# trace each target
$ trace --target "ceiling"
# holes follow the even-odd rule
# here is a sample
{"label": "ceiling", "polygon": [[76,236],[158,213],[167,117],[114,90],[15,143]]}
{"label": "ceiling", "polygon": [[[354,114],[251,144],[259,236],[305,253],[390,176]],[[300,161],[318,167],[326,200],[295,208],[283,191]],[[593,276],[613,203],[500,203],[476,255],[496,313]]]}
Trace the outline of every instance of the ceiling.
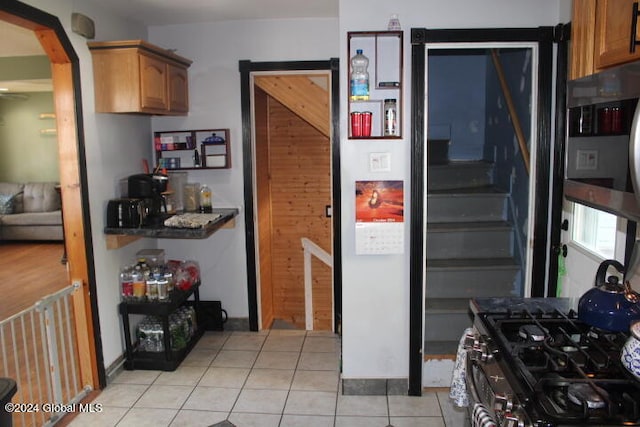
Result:
{"label": "ceiling", "polygon": [[[285,19],[292,18],[338,18],[338,0],[167,0],[109,0],[99,2],[101,7],[115,14],[148,26],[157,25],[184,24],[236,20]],[[0,57],[31,55],[44,55],[43,50],[33,32],[0,20]],[[8,92],[52,91],[50,81],[20,80],[22,81],[0,81],[0,88],[8,88]]]}
{"label": "ceiling", "polygon": [[[21,28],[21,27],[0,21],[0,58],[7,57],[44,55],[45,54],[33,31]],[[0,97],[8,93],[43,92],[52,90],[51,79],[40,79],[38,80],[22,80],[0,81],[0,87],[8,90],[0,90]]]}
{"label": "ceiling", "polygon": [[185,24],[234,20],[284,19],[289,18],[338,18],[338,0],[178,0],[110,0],[100,2],[100,6],[119,15],[139,22],[147,26],[154,25]]}

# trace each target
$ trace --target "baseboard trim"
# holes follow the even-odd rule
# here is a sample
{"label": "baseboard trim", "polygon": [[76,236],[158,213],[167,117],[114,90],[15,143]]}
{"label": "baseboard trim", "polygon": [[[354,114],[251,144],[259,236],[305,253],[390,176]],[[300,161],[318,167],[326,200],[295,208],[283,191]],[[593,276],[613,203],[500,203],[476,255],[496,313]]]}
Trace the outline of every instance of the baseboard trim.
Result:
{"label": "baseboard trim", "polygon": [[106,385],[110,385],[115,377],[117,377],[120,373],[124,371],[125,355],[121,354],[114,362],[105,369]]}
{"label": "baseboard trim", "polygon": [[226,322],[223,325],[223,329],[226,331],[250,331],[250,324],[248,318],[228,318]]}
{"label": "baseboard trim", "polygon": [[386,379],[342,379],[342,395],[408,395],[408,378],[396,378]]}

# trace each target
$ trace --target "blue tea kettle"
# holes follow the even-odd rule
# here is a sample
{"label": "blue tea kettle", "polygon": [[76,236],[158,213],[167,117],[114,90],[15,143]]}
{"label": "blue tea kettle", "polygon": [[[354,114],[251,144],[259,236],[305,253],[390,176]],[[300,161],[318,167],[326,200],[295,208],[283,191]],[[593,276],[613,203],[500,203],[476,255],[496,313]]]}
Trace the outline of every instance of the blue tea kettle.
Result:
{"label": "blue tea kettle", "polygon": [[[628,332],[632,322],[640,319],[640,295],[631,289],[628,279],[621,282],[616,275],[606,276],[609,267],[613,267],[620,273],[625,274],[625,268],[621,263],[615,260],[605,260],[600,264],[596,274],[595,286],[581,296],[578,306],[578,319],[589,325],[604,330],[620,332]],[[630,276],[626,274],[625,278]]]}

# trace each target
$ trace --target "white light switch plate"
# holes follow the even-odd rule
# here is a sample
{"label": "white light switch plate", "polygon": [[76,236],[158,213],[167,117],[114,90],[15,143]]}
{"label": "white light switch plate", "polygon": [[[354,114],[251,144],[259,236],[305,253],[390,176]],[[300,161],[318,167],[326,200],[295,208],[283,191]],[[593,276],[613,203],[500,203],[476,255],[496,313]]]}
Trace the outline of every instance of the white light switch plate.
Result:
{"label": "white light switch plate", "polygon": [[369,168],[371,172],[391,172],[390,156],[391,157],[390,153],[386,152],[384,153],[370,153],[370,158],[369,160],[370,164]]}

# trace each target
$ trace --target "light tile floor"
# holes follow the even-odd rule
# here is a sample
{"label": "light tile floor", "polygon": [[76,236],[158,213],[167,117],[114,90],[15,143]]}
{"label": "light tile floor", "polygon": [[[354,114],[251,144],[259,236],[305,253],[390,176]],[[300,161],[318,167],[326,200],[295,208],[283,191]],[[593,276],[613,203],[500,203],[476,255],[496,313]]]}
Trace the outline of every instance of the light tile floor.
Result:
{"label": "light tile floor", "polygon": [[93,402],[104,405],[101,413],[82,413],[68,424],[77,427],[201,426],[206,427],[227,420],[238,427],[399,427],[463,427],[467,421],[464,412],[452,406],[446,392],[426,392],[420,397],[398,396],[342,396],[339,378],[340,341],[336,334],[290,330],[273,330],[258,332],[207,332],[175,372],[150,371],[122,371]]}

